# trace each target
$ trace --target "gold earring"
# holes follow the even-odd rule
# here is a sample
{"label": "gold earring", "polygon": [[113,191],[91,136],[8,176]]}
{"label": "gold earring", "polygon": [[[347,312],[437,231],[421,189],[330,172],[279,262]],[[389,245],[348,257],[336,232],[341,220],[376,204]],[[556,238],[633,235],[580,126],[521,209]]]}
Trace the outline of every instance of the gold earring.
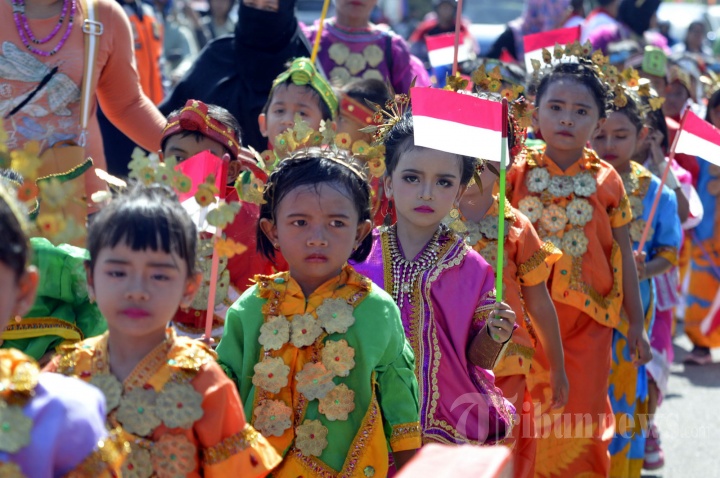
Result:
{"label": "gold earring", "polygon": [[454,205],[449,214],[450,218],[454,219],[452,220],[457,220],[460,216],[459,206]]}
{"label": "gold earring", "polygon": [[273,246],[276,250],[280,250],[280,245],[278,243],[274,243]]}
{"label": "gold earring", "polygon": [[18,315],[17,314],[14,318],[14,319],[16,323],[20,323],[22,320],[22,316]]}

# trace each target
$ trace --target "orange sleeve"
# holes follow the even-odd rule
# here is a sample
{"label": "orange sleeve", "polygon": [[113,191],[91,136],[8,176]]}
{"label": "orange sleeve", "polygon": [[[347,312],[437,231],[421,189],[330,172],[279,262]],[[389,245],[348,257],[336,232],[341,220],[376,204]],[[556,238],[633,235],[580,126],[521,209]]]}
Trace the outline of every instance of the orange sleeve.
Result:
{"label": "orange sleeve", "polygon": [[606,208],[611,224],[611,228],[618,228],[629,224],[632,220],[632,215],[628,198],[620,175],[608,164],[603,162],[601,171],[598,174],[598,199]]}
{"label": "orange sleeve", "polygon": [[99,0],[99,15],[104,27],[104,35],[110,35],[110,53],[104,65],[99,64],[100,71],[96,90],[98,99],[103,111],[113,124],[140,146],[152,152],[159,151],[162,131],[167,121],[157,108],[142,91],[135,65],[132,33],[129,20],[119,4],[115,1]]}
{"label": "orange sleeve", "polygon": [[240,476],[249,478],[266,476],[270,470],[279,464],[281,459],[275,450],[259,432],[246,422],[241,402],[236,388],[214,361],[203,366],[192,382],[194,388],[203,395],[203,417],[193,426],[201,447],[203,474],[206,478]]}
{"label": "orange sleeve", "polygon": [[562,255],[561,251],[555,247],[551,242],[543,243],[527,217],[522,214],[522,212],[516,210],[516,226],[521,231],[517,242],[516,263],[518,268],[517,274],[520,285],[531,287],[545,282],[549,279],[553,265]]}

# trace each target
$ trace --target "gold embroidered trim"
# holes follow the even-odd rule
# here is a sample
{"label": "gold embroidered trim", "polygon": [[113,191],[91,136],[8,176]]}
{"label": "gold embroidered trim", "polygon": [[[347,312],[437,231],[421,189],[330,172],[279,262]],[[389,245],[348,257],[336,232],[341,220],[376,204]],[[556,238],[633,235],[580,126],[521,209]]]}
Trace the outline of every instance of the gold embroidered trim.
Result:
{"label": "gold embroidered trim", "polygon": [[207,465],[214,465],[228,459],[233,456],[249,448],[254,446],[257,442],[260,435],[251,425],[246,424],[245,428],[239,432],[224,439],[219,443],[202,451],[203,459],[203,463]]}
{"label": "gold embroidered trim", "polygon": [[[617,207],[609,211],[608,212],[612,220],[616,214],[625,212],[626,213],[630,211],[630,203],[627,194],[624,194],[621,199]],[[627,217],[623,217],[624,220]],[[631,218],[632,220],[632,216],[630,213]],[[618,226],[613,226],[616,227]]]}
{"label": "gold embroidered trim", "polygon": [[44,317],[40,318],[24,318],[20,323],[10,322],[2,333],[2,340],[14,340],[38,337],[48,335],[56,335],[66,340],[79,341],[85,339],[82,331],[73,324],[63,320],[51,317]]}
{"label": "gold embroidered trim", "polygon": [[96,450],[89,456],[74,470],[65,476],[68,478],[77,478],[105,476],[105,472],[110,476],[119,476],[120,467],[123,463],[124,459],[130,452],[130,445],[122,436],[122,430],[119,428],[112,430],[107,438],[98,442]]}
{"label": "gold embroidered trim", "polygon": [[661,257],[665,259],[669,262],[674,266],[677,266],[679,261],[678,250],[676,247],[666,246],[662,246],[655,249],[655,253],[656,257]]}
{"label": "gold embroidered trim", "polygon": [[528,274],[544,263],[546,258],[552,255],[563,253],[551,242],[544,242],[541,248],[534,253],[528,260],[518,266],[518,277],[522,277]]}
{"label": "gold embroidered trim", "polygon": [[533,348],[521,345],[511,341],[506,348],[504,356],[506,357],[513,356],[519,356],[529,360],[533,358],[535,351]]}
{"label": "gold embroidered trim", "polygon": [[[618,280],[619,272],[613,273],[613,285],[611,291],[605,296],[602,295],[589,285],[582,281],[582,257],[572,258],[572,269],[570,283],[571,288],[582,292],[588,296],[597,304],[606,310],[611,306],[613,301],[617,298],[620,288],[620,281]],[[614,241],[610,255],[611,259],[620,253],[618,243]]]}
{"label": "gold embroidered trim", "polygon": [[420,422],[414,422],[410,423],[406,423],[392,426],[393,430],[390,439],[391,444],[401,439],[412,438],[421,436],[421,427]]}

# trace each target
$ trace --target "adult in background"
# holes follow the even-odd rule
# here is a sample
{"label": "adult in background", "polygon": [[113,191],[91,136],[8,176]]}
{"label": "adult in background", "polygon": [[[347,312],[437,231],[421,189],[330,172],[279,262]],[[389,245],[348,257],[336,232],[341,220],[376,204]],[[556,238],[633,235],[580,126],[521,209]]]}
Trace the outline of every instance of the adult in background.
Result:
{"label": "adult in background", "polygon": [[684,41],[676,44],[672,49],[672,54],[693,54],[701,56],[706,60],[710,59],[711,60],[713,56],[713,52],[708,43],[706,26],[704,22],[699,20],[697,20],[690,23]]}
{"label": "adult in background", "polygon": [[[80,108],[81,84],[85,69],[85,35],[82,30],[86,9],[80,0],[13,0],[0,2],[0,112],[5,130],[8,134],[7,145],[10,149],[19,149],[32,140],[39,143],[41,152],[62,141],[78,141],[80,137]],[[148,149],[157,150],[165,120],[140,88],[137,71],[134,64],[131,28],[127,17],[118,3],[113,0],[97,0],[97,15],[104,28],[104,33],[99,36],[98,52],[91,84],[91,104],[85,155],[93,158],[96,167],[106,169],[103,143],[95,113],[99,101],[109,119],[136,142]],[[106,188],[105,184],[91,171],[84,175],[88,197],[92,192]]]}
{"label": "adult in background", "polygon": [[597,7],[590,11],[583,24],[581,36],[582,44],[599,28],[607,26],[618,25],[619,23],[617,19],[619,10],[620,0],[597,0]]}
{"label": "adult in background", "polygon": [[607,55],[610,44],[627,41],[634,41],[642,48],[646,45],[654,46],[667,51],[668,49],[665,37],[658,33],[649,31],[656,19],[656,13],[662,0],[646,0],[639,4],[636,0],[621,0],[618,10],[617,22],[606,24],[597,28],[587,37],[592,44],[594,50],[601,50]]}
{"label": "adult in background", "polygon": [[286,62],[296,57],[310,56],[310,47],[294,16],[295,0],[243,0],[239,7],[239,19],[233,35],[222,37],[212,41],[202,50],[194,65],[159,107],[165,115],[183,106],[187,100],[192,98],[227,108],[237,119],[241,126],[244,143],[260,151],[266,149],[267,141],[260,133],[257,119],[269,95],[273,80],[284,70]]}
{"label": "adult in background", "polygon": [[[455,0],[433,0],[433,12],[427,15],[425,19],[414,31],[408,39],[411,53],[424,62],[426,68],[430,68],[426,43],[426,37],[447,33],[451,33],[455,31],[455,27],[457,11],[457,4]],[[477,50],[477,44],[470,33],[469,24],[464,18],[460,26],[461,34],[465,35],[466,41],[473,44],[473,50]]]}
{"label": "adult in background", "polygon": [[[407,93],[411,83],[416,78],[416,86],[429,86],[430,79],[420,60],[411,54],[408,46],[404,39],[384,26],[376,25],[370,22],[370,16],[378,0],[335,0],[336,13],[335,17],[325,20],[321,38],[318,60],[329,80],[336,84],[343,85],[354,79],[377,79],[389,82],[396,93]],[[320,25],[318,21],[313,25],[303,29],[310,43],[314,41]]]}
{"label": "adult in background", "polygon": [[521,16],[509,22],[506,29],[495,42],[489,51],[484,56],[495,59],[500,59],[504,50],[519,62],[524,62],[524,51],[523,36],[560,28],[563,23],[571,0],[526,0],[525,7]]}

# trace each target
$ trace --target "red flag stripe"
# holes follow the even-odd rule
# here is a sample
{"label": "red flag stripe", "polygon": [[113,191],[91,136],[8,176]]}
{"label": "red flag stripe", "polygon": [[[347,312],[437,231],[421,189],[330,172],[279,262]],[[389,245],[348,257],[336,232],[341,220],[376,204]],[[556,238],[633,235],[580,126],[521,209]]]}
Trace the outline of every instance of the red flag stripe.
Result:
{"label": "red flag stripe", "polygon": [[[450,47],[454,48],[454,43],[455,33],[448,33],[444,34],[430,36],[426,36],[426,42],[428,51],[431,51],[440,49]],[[460,38],[460,45],[462,45],[464,38],[464,34],[461,33]]]}
{"label": "red flag stripe", "polygon": [[552,48],[557,43],[563,45],[573,42],[580,39],[581,30],[580,26],[570,28],[558,29],[524,36],[524,52],[530,52],[544,48]]}
{"label": "red flag stripe", "polygon": [[709,123],[701,118],[691,111],[688,111],[686,119],[683,128],[683,130],[691,133],[707,141],[720,146],[720,130],[719,130]]}
{"label": "red flag stripe", "polygon": [[479,128],[502,132],[502,104],[498,102],[461,94],[452,91],[421,87],[416,87],[411,89],[412,108],[413,116],[424,116]]}

